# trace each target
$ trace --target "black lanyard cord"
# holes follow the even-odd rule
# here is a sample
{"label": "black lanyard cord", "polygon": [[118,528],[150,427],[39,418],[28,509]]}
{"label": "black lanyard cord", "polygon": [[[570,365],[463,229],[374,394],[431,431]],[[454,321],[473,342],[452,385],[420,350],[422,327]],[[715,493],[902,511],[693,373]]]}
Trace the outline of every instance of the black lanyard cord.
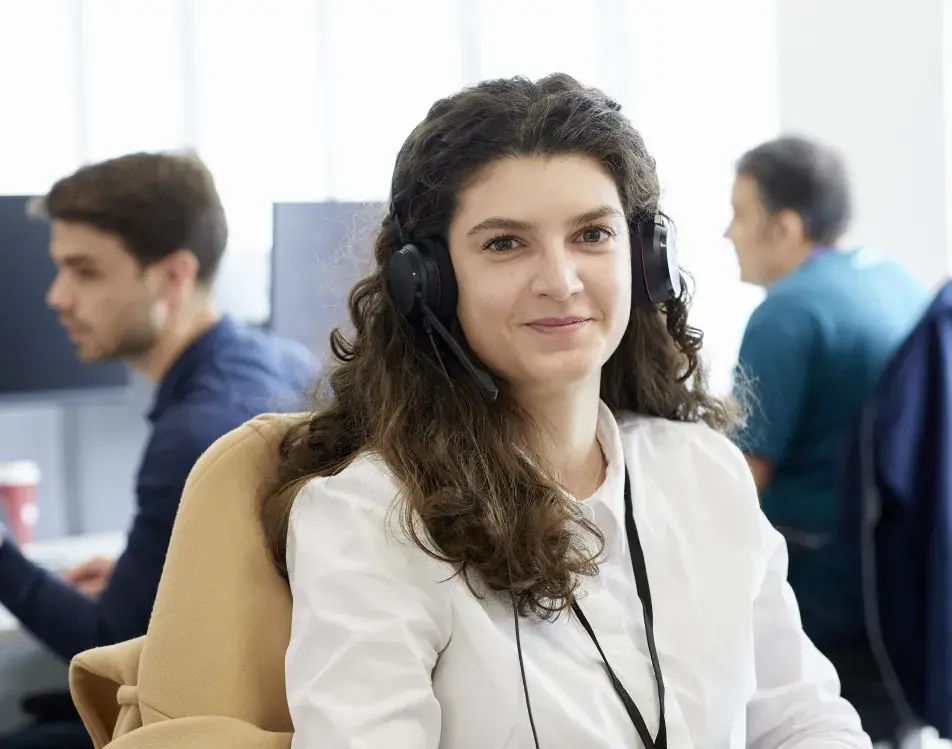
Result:
{"label": "black lanyard cord", "polygon": [[667,744],[664,702],[665,689],[653,631],[653,610],[645,558],[634,519],[629,475],[626,466],[624,495],[625,499],[625,523],[632,564],[638,595],[643,608],[647,643],[656,684],[659,703],[659,726],[656,738],[652,739],[642,714],[611,667],[586,616],[577,602],[572,605],[573,611],[594,644],[605,665],[609,678],[616,693],[623,703],[646,749],[666,749]]}
{"label": "black lanyard cord", "polygon": [[[573,602],[572,610],[592,640],[603,662],[615,692],[621,700],[646,749],[667,749],[667,741],[664,702],[665,689],[653,632],[653,611],[645,559],[634,519],[629,474],[626,466],[624,491],[626,530],[638,595],[643,607],[647,642],[656,683],[659,702],[659,726],[657,736],[653,740],[641,713],[610,665],[590,624],[578,603]],[[517,649],[525,699],[535,746],[540,747],[532,713],[522,653],[517,603],[514,594],[512,598]]]}

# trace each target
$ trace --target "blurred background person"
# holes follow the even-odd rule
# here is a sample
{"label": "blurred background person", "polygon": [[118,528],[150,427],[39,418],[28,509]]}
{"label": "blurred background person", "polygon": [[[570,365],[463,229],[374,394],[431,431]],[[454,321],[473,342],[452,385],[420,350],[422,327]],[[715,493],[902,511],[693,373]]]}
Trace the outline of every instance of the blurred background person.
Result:
{"label": "blurred background person", "polygon": [[848,548],[836,538],[842,458],[864,401],[870,394],[882,370],[928,302],[927,291],[898,263],[886,259],[869,248],[845,249],[838,247],[852,216],[850,186],[844,165],[832,150],[802,137],[782,137],[749,150],[738,162],[732,196],[733,218],[725,234],[735,246],[743,280],[765,288],[766,296],[747,322],[739,353],[740,388],[751,404],[749,419],[739,439],[755,479],[766,516],[786,535],[791,556],[789,579],[798,600],[805,631],[837,667],[843,682],[843,694],[859,708],[868,731],[876,733],[874,722],[885,718],[888,703],[870,702],[869,685],[879,678],[865,645],[862,597]]}
{"label": "blurred background person", "polygon": [[[190,470],[203,452],[217,439],[259,413],[301,405],[301,395],[317,375],[317,364],[302,347],[252,330],[217,312],[209,294],[226,245],[228,225],[212,176],[198,157],[186,154],[138,153],[87,166],[57,182],[37,207],[52,223],[50,254],[58,271],[46,301],[59,315],[82,360],[89,363],[121,359],[156,385],[149,417],[152,431],[140,463],[136,486],[136,511],[124,553],[117,559],[94,559],[58,578],[25,557],[8,535],[0,533],[0,603],[47,647],[66,660],[83,650],[138,637],[146,632],[181,493]],[[0,748],[91,746],[79,719],[34,725],[0,741]]]}

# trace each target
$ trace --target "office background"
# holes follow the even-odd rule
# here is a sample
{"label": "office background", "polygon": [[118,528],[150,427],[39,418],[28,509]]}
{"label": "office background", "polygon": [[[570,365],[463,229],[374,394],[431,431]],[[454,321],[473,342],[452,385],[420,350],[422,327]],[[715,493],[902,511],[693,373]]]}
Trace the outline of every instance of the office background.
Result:
{"label": "office background", "polygon": [[[699,285],[693,322],[705,330],[716,383],[724,388],[746,318],[761,294],[741,284],[731,246],[721,237],[727,222],[734,161],[745,149],[786,129],[820,137],[844,152],[856,185],[857,215],[851,238],[896,254],[932,286],[948,275],[952,121],[946,110],[952,99],[952,14],[945,0],[908,0],[901,9],[893,0],[421,0],[35,0],[0,4],[0,194],[36,194],[82,163],[140,149],[193,148],[210,164],[225,200],[233,235],[217,293],[224,307],[245,320],[262,321],[270,316],[272,210],[274,201],[378,201],[385,198],[394,155],[406,134],[436,98],[485,77],[565,71],[619,99],[659,162],[666,209],[678,222],[683,261]],[[43,468],[39,537],[124,528],[132,512],[134,472],[145,437],[151,386],[134,376],[130,388],[104,395],[0,402],[0,460],[30,457]]]}
{"label": "office background", "polygon": [[[677,218],[683,257],[699,288],[694,320],[705,329],[716,382],[725,383],[744,322],[760,293],[739,283],[732,249],[720,236],[728,220],[733,161],[744,149],[787,128],[821,137],[845,152],[856,184],[858,212],[852,236],[899,255],[932,285],[946,275],[949,226],[946,103],[949,99],[947,4],[940,0],[910,0],[899,15],[890,0],[725,0],[597,0],[587,3],[546,0],[269,0],[34,0],[0,4],[0,81],[5,115],[0,121],[0,194],[36,194],[79,164],[139,149],[194,147],[214,170],[228,210],[233,236],[217,292],[224,307],[251,321],[269,317],[272,202],[308,200],[378,200],[385,199],[393,156],[408,131],[435,98],[486,77],[564,70],[609,92],[622,103],[658,160],[667,211]],[[122,527],[131,512],[131,482],[145,428],[141,417],[150,397],[148,386],[136,381],[129,391],[75,406],[56,401],[0,405],[0,458],[35,457],[44,469],[39,536]],[[78,455],[62,448],[68,439],[78,445]]]}

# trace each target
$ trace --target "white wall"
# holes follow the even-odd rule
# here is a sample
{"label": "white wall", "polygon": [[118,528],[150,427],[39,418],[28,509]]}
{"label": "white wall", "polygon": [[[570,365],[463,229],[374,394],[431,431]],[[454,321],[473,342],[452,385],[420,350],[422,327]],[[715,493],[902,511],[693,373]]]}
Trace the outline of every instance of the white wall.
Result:
{"label": "white wall", "polygon": [[854,185],[856,216],[849,238],[852,242],[873,244],[905,262],[924,282],[935,286],[948,275],[950,235],[947,216],[948,140],[945,113],[943,0],[857,0],[778,0],[777,15],[781,124],[784,130],[812,135],[839,149],[846,157]]}
{"label": "white wall", "polygon": [[634,30],[629,51],[633,76],[639,85],[639,96],[631,101],[632,117],[657,161],[663,189],[662,204],[677,222],[681,262],[696,280],[696,295],[690,321],[705,333],[704,351],[711,370],[711,386],[720,394],[731,390],[732,373],[746,319],[762,297],[762,290],[741,284],[734,248],[722,235],[731,217],[730,196],[736,160],[746,149],[777,135],[780,126],[775,41],[775,2],[771,0],[732,0],[718,3],[707,0],[638,0],[627,5],[629,17],[624,27]]}

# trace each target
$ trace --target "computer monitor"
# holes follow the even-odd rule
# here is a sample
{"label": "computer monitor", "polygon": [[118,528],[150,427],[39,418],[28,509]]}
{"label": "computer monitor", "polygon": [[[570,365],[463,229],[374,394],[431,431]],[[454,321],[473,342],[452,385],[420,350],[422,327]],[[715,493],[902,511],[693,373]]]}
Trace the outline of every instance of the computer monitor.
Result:
{"label": "computer monitor", "polygon": [[384,203],[336,202],[275,203],[273,218],[271,330],[277,335],[298,341],[323,358],[328,352],[331,329],[348,323],[347,298],[352,285],[368,272],[373,263],[373,240],[386,210]]}
{"label": "computer monitor", "polygon": [[80,361],[56,314],[46,306],[45,295],[55,275],[55,268],[49,256],[49,223],[27,215],[29,196],[0,196],[0,328],[0,399],[63,396],[112,391],[129,383],[129,371],[120,363],[90,365]]}

